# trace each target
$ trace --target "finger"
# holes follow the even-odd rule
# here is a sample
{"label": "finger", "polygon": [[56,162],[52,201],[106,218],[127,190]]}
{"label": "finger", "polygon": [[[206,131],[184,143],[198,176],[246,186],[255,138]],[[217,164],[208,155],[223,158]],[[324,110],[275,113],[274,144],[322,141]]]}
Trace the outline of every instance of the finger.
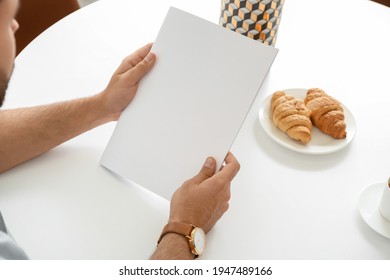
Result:
{"label": "finger", "polygon": [[121,64],[116,71],[117,74],[121,74],[126,72],[133,68],[134,67],[143,60],[149,54],[151,49],[153,45],[152,43],[149,43],[128,56],[123,60]]}
{"label": "finger", "polygon": [[214,158],[210,157],[208,157],[202,167],[198,174],[192,178],[192,181],[197,184],[198,184],[211,177],[215,174],[216,164],[216,162]]}
{"label": "finger", "polygon": [[238,161],[230,151],[227,156],[225,158],[225,165],[216,175],[216,177],[221,177],[223,180],[230,181],[228,182],[232,181],[239,171],[240,169],[240,165]]}
{"label": "finger", "polygon": [[226,197],[227,201],[229,201],[231,197],[231,187],[230,189],[231,184],[228,184],[226,187]]}
{"label": "finger", "polygon": [[149,53],[144,59],[131,69],[130,70],[123,74],[127,80],[132,84],[130,85],[136,85],[140,80],[143,77],[152,69],[154,65],[156,60],[156,56],[154,53],[150,52]]}

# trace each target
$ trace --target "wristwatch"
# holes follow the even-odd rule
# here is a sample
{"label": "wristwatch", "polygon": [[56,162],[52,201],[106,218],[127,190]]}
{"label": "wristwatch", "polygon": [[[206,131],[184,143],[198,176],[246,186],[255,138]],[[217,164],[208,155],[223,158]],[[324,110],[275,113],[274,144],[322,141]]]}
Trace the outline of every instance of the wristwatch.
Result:
{"label": "wristwatch", "polygon": [[191,253],[195,255],[195,257],[202,255],[205,249],[206,242],[206,238],[205,233],[202,229],[191,224],[184,223],[178,222],[170,222],[164,227],[162,232],[157,243],[159,244],[163,237],[168,233],[174,233],[185,236],[188,240],[188,242]]}

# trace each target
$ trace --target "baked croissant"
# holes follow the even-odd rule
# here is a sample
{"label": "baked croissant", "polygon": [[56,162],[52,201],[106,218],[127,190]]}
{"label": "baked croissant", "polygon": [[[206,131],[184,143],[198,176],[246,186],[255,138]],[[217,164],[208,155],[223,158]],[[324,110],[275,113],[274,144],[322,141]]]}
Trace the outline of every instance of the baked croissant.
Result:
{"label": "baked croissant", "polygon": [[337,139],[341,139],[346,138],[346,125],[345,121],[344,112],[340,102],[328,95],[322,90],[317,88],[312,88],[307,91],[307,95],[304,101],[307,107],[310,111],[310,117],[314,126],[318,128],[323,132]]}
{"label": "baked croissant", "polygon": [[304,104],[304,102],[289,95],[282,91],[278,91],[273,94],[271,101],[271,105],[272,119],[274,123],[279,129],[287,134],[292,139],[300,141],[305,144],[311,140],[311,134],[312,124],[310,120],[310,113]]}

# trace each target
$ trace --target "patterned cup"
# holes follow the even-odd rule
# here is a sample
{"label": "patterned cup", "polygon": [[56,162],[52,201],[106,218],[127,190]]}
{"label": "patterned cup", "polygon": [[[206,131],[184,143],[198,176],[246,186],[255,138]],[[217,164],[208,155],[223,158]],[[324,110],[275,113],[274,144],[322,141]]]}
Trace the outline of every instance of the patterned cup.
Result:
{"label": "patterned cup", "polygon": [[221,26],[225,27],[255,40],[257,40],[267,45],[274,46],[276,41],[278,27],[281,19],[281,14],[284,2],[284,0],[221,0],[221,13],[219,22]]}

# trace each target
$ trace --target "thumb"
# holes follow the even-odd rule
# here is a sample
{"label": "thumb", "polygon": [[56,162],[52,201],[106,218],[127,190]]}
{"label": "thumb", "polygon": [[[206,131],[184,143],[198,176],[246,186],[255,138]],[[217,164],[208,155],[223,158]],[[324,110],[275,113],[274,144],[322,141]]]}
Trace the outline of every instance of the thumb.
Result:
{"label": "thumb", "polygon": [[215,173],[216,166],[216,162],[214,158],[210,157],[208,157],[204,163],[201,169],[197,175],[192,178],[193,181],[198,184],[213,176]]}

